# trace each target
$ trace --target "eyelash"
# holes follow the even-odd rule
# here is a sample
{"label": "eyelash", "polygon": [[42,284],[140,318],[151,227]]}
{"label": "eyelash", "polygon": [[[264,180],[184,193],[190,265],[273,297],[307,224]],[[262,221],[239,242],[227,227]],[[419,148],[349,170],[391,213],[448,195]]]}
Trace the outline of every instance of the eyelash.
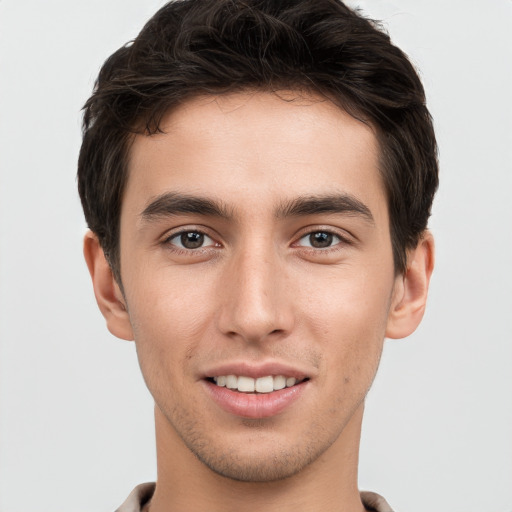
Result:
{"label": "eyelash", "polygon": [[[194,252],[201,253],[213,247],[220,247],[219,243],[214,241],[212,237],[202,230],[198,229],[190,229],[177,232],[165,238],[163,243],[171,246],[174,251],[189,255]],[[305,248],[306,251],[321,252],[325,253],[341,249],[337,246],[344,245],[351,245],[352,242],[340,234],[328,229],[315,229],[302,234],[292,246]],[[171,241],[190,234],[194,234],[203,237],[203,240],[198,247],[184,247],[182,238],[181,246]],[[311,243],[311,237],[315,235],[327,235],[329,241],[330,236],[330,244],[325,247],[314,247]],[[309,238],[310,242],[307,246],[300,244],[301,240]],[[204,238],[211,240],[212,244],[204,245]],[[332,240],[337,240],[334,244]]]}
{"label": "eyelash", "polygon": [[[332,229],[333,228],[327,228],[318,227],[304,231],[293,245],[295,247],[299,247],[306,253],[315,256],[325,256],[334,255],[350,246],[354,246],[354,242],[350,237]],[[315,247],[311,245],[300,245],[301,241],[318,234],[328,235],[336,240],[326,247]]]}
{"label": "eyelash", "polygon": [[[220,247],[219,243],[214,241],[212,237],[204,231],[200,229],[184,229],[177,232],[171,234],[164,239],[163,242],[164,245],[171,246],[173,251],[183,254],[190,255],[193,253],[201,253],[213,247]],[[195,234],[205,238],[208,238],[212,243],[206,246],[202,245],[198,247],[194,248],[190,248],[184,247],[182,241],[180,246],[171,242],[175,239],[179,239],[185,235],[189,235],[191,234]]]}

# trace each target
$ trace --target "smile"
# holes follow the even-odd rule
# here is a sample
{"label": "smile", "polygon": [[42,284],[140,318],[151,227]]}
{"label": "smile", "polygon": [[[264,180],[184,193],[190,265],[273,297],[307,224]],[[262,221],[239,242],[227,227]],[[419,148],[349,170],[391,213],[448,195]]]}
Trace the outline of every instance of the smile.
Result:
{"label": "smile", "polygon": [[[212,377],[203,377],[202,381],[206,392],[213,401],[226,412],[239,417],[258,419],[271,417],[284,412],[305,393],[311,386],[310,377],[290,369],[286,369],[281,365],[267,365],[266,371],[261,367],[257,369],[248,367],[238,373],[227,368],[214,372]],[[295,373],[294,377],[289,373]]]}
{"label": "smile", "polygon": [[269,393],[294,386],[300,381],[294,377],[286,377],[282,375],[274,376],[270,375],[257,378],[253,378],[248,376],[224,375],[210,378],[218,387],[225,387],[229,389],[244,393]]}

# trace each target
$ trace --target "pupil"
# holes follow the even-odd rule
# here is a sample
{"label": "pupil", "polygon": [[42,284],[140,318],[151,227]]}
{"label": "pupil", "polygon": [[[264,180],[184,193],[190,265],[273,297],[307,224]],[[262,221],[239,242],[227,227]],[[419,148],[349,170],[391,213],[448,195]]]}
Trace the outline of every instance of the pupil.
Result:
{"label": "pupil", "polygon": [[313,247],[318,248],[324,248],[328,247],[332,245],[333,237],[332,233],[321,232],[317,232],[310,235],[310,242]]}
{"label": "pupil", "polygon": [[189,232],[181,234],[181,242],[184,247],[189,249],[193,249],[198,248],[202,246],[204,242],[204,236],[202,233],[194,232]]}

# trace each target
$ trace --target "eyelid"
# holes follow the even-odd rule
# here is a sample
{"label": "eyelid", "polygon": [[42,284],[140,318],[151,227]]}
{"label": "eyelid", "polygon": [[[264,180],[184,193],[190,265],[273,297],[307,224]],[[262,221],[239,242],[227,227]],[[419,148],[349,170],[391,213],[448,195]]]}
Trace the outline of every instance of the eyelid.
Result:
{"label": "eyelid", "polygon": [[160,243],[174,246],[177,250],[193,251],[193,249],[182,248],[178,245],[171,243],[172,240],[176,238],[185,233],[190,233],[192,232],[201,234],[210,239],[212,243],[202,246],[196,250],[205,249],[216,246],[220,247],[222,245],[217,241],[217,237],[211,233],[211,230],[206,228],[202,226],[194,225],[186,225],[184,226],[180,226],[167,231],[160,237]]}
{"label": "eyelid", "polygon": [[[328,248],[331,248],[337,245],[342,244],[352,245],[355,241],[353,235],[345,230],[338,229],[331,226],[326,226],[318,225],[316,226],[309,226],[301,230],[295,238],[295,242],[291,245],[297,246],[299,241],[306,237],[311,235],[315,233],[327,233],[337,237],[340,241],[333,245]],[[306,246],[299,246],[300,247],[308,247]],[[313,248],[317,251],[319,249]]]}
{"label": "eyelid", "polygon": [[[177,245],[178,249],[189,250],[194,250],[203,249],[215,245],[215,243],[212,238],[208,235],[204,233],[198,231],[194,231],[186,230],[188,231],[180,232],[176,233],[167,238],[167,242],[173,245]],[[179,245],[173,243],[173,240],[180,240],[181,236],[187,233],[198,233],[204,237],[204,244],[197,248],[193,249],[188,248],[183,246],[181,241]],[[206,240],[208,239],[211,243]]]}
{"label": "eyelid", "polygon": [[[337,234],[326,231],[313,231],[302,236],[298,239],[297,243],[300,247],[304,247],[311,248],[317,250],[326,250],[334,247],[345,241]],[[306,239],[310,237],[316,233],[325,233],[331,235],[335,238],[337,239],[337,241],[333,241],[332,245],[323,248],[315,247],[310,244],[305,245],[301,245],[300,242],[301,240]]]}

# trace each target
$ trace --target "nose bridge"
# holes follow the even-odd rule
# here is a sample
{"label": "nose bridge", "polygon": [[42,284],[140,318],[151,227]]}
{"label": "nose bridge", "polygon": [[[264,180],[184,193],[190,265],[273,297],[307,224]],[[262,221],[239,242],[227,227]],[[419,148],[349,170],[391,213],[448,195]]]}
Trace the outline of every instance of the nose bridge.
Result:
{"label": "nose bridge", "polygon": [[271,242],[260,238],[252,241],[237,249],[227,269],[226,284],[224,294],[223,308],[220,315],[221,329],[226,334],[239,336],[247,341],[259,341],[271,334],[287,332],[291,327],[292,317],[290,304],[284,293],[286,277],[279,253]]}

